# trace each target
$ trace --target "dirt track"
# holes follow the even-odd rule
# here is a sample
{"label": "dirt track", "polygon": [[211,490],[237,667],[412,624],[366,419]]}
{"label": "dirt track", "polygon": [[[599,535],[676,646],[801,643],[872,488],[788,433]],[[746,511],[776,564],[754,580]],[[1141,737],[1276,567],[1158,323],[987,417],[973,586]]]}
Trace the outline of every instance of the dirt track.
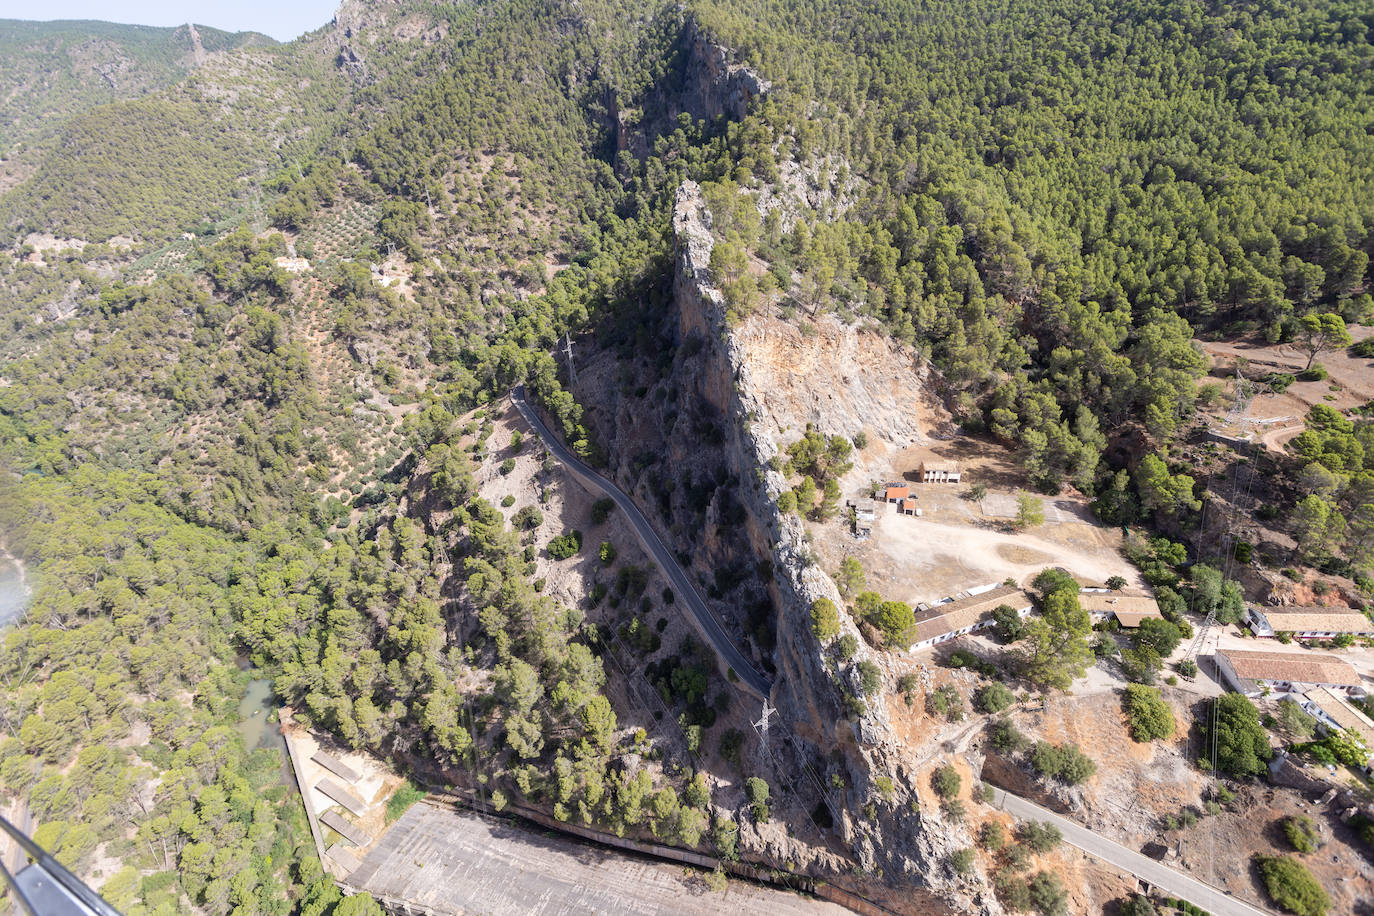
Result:
{"label": "dirt track", "polygon": [[1305,425],[1294,425],[1268,431],[1261,436],[1261,442],[1267,449],[1277,452],[1283,452],[1287,443],[1305,429]]}
{"label": "dirt track", "polygon": [[[1374,360],[1353,356],[1345,348],[1320,354],[1315,362],[1327,368],[1330,378],[1311,382],[1295,381],[1281,395],[1263,390],[1248,403],[1243,415],[1244,423],[1232,422],[1224,407],[1216,422],[1223,431],[1234,434],[1258,431],[1266,449],[1282,453],[1287,443],[1305,428],[1301,420],[1313,405],[1322,404],[1344,411],[1374,400]],[[1238,359],[1245,359],[1251,366],[1251,378],[1259,369],[1296,375],[1306,367],[1308,357],[1290,344],[1270,345],[1260,340],[1248,339],[1201,342],[1202,349],[1213,359],[1212,377],[1232,390],[1235,364]],[[1351,335],[1356,341],[1374,335],[1374,328],[1350,326]],[[1254,421],[1275,421],[1276,428],[1255,427]]]}

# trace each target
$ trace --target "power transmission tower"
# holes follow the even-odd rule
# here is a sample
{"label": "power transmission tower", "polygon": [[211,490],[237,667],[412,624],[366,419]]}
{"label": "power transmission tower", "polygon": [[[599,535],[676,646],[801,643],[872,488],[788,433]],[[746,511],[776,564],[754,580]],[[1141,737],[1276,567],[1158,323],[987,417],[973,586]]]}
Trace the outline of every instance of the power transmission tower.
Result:
{"label": "power transmission tower", "polygon": [[767,697],[765,696],[761,719],[753,724],[759,729],[762,750],[766,756],[768,752],[769,723],[771,716],[778,712],[776,708],[772,708]]}
{"label": "power transmission tower", "polygon": [[1185,654],[1184,660],[1194,660],[1198,652],[1202,647],[1207,636],[1210,630],[1215,624],[1216,618],[1215,610],[1211,610],[1208,614],[1189,648]]}
{"label": "power transmission tower", "polygon": [[1235,377],[1235,400],[1227,418],[1228,422],[1240,422],[1242,417],[1247,413],[1250,402],[1255,393],[1253,384],[1243,375],[1241,364],[1237,361]]}
{"label": "power transmission tower", "polygon": [[570,385],[575,386],[576,382],[573,353],[570,332],[565,335],[565,350],[568,368]]}

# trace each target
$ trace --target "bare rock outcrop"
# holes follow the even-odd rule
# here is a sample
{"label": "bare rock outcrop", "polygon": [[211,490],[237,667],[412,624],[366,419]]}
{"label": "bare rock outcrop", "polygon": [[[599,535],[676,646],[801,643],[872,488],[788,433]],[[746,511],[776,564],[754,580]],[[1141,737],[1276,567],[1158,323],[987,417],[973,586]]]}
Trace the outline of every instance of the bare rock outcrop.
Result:
{"label": "bare rock outcrop", "polygon": [[[817,778],[846,785],[829,800],[838,831],[866,872],[882,874],[886,887],[924,888],[956,903],[962,912],[1001,913],[1000,905],[989,894],[970,896],[949,874],[944,864],[954,850],[970,843],[961,826],[944,824],[927,825],[908,804],[883,804],[860,816],[865,804],[878,797],[876,782],[882,776],[907,790],[913,777],[902,764],[902,748],[881,693],[866,700],[863,715],[848,717],[841,705],[841,691],[863,697],[856,665],[873,657],[846,614],[840,625],[858,641],[858,652],[848,663],[838,663],[816,637],[810,625],[810,607],[821,597],[843,605],[833,581],[813,562],[802,520],[777,508],[777,500],[788,484],[769,464],[780,451],[777,420],[769,420],[768,389],[749,356],[750,342],[727,326],[723,296],[713,284],[709,263],[713,242],[710,213],[699,187],[689,180],[677,192],[673,220],[676,245],[674,296],[681,340],[695,339],[700,345],[692,377],[698,395],[727,419],[727,458],[737,479],[750,543],[772,568],[769,590],[776,613],[776,675],[772,700],[793,740],[776,745],[795,772],[805,774],[814,764],[826,768]],[[880,403],[875,403],[876,416],[885,415]],[[852,396],[873,399],[867,391]]]}
{"label": "bare rock outcrop", "polygon": [[752,100],[766,93],[771,87],[770,83],[748,66],[732,63],[730,50],[715,43],[700,28],[694,19],[689,18],[683,33],[682,42],[688,55],[688,64],[682,100],[684,110],[697,119],[713,120],[723,114],[737,121],[743,119]]}
{"label": "bare rock outcrop", "polygon": [[770,91],[771,84],[752,68],[735,62],[729,49],[714,42],[691,15],[686,15],[676,46],[683,65],[639,100],[637,109],[622,107],[622,101],[613,94],[607,101],[618,150],[626,150],[641,160],[646,159],[655,137],[675,129],[679,115],[687,114],[695,121],[713,121],[723,115],[734,121],[743,120],[752,101]]}
{"label": "bare rock outcrop", "polygon": [[[695,335],[704,341],[698,393],[734,423],[726,435],[732,443],[733,472],[745,482],[740,495],[746,507],[752,543],[765,556],[772,554],[774,577],[772,588],[775,606],[779,608],[779,682],[775,689],[775,702],[785,714],[784,703],[802,714],[792,724],[804,738],[828,747],[851,744],[878,745],[893,737],[882,697],[873,698],[866,713],[852,724],[843,718],[822,655],[822,648],[809,627],[809,608],[821,597],[843,605],[833,582],[812,562],[801,519],[777,510],[776,501],[787,485],[782,475],[768,465],[781,449],[768,427],[758,420],[767,414],[763,390],[756,383],[741,341],[726,328],[724,298],[713,284],[709,267],[712,241],[709,212],[698,185],[689,181],[678,190],[673,221],[678,247],[675,296],[683,338]],[[867,660],[870,653],[861,642],[853,663]],[[859,635],[846,618],[843,622],[857,639]]]}

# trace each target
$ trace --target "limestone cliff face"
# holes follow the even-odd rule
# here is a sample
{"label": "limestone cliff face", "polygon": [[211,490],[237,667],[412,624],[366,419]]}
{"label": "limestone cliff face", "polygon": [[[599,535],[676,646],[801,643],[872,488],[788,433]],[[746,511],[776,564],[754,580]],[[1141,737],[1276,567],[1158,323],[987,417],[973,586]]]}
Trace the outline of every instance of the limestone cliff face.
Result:
{"label": "limestone cliff face", "polygon": [[[709,213],[697,184],[689,181],[679,189],[675,203],[674,227],[677,244],[677,272],[674,288],[682,337],[698,336],[703,342],[697,379],[698,393],[727,418],[731,471],[743,482],[739,496],[746,509],[751,542],[758,552],[773,562],[772,596],[779,611],[778,632],[779,676],[773,699],[801,738],[824,747],[882,744],[893,736],[881,696],[870,702],[868,712],[852,726],[843,718],[821,654],[821,646],[811,631],[809,609],[816,600],[825,597],[841,607],[843,603],[831,579],[810,562],[804,529],[798,517],[777,511],[776,500],[787,487],[783,476],[768,465],[781,448],[760,418],[766,414],[764,394],[754,382],[753,372],[739,341],[725,326],[723,297],[712,283],[708,265],[712,246]],[[868,650],[862,645],[853,663],[868,659]],[[857,639],[859,634],[846,617],[843,622]]]}
{"label": "limestone cliff face", "polygon": [[[781,448],[767,402],[769,394],[750,359],[749,339],[726,326],[723,296],[713,284],[708,264],[713,243],[710,214],[698,186],[689,180],[677,192],[673,220],[676,248],[674,296],[681,338],[702,341],[692,374],[697,394],[726,418],[727,459],[741,484],[738,496],[746,511],[745,523],[753,549],[772,564],[770,591],[776,614],[776,676],[772,699],[796,741],[779,749],[800,774],[808,760],[830,759],[822,780],[841,774],[848,788],[830,799],[838,830],[865,870],[883,872],[885,885],[919,885],[937,892],[963,912],[1001,913],[992,895],[968,896],[945,873],[943,863],[954,849],[971,844],[960,825],[928,825],[905,804],[881,805],[875,821],[855,816],[875,796],[874,780],[881,775],[906,788],[916,776],[904,768],[902,748],[881,695],[868,700],[866,714],[854,721],[845,718],[832,672],[835,664],[810,628],[810,607],[821,597],[843,606],[833,581],[812,561],[801,519],[777,510],[777,499],[787,486],[783,476],[768,465]],[[839,674],[850,692],[861,696],[855,665],[872,655],[847,615],[842,615],[842,626],[860,642],[857,655]]]}

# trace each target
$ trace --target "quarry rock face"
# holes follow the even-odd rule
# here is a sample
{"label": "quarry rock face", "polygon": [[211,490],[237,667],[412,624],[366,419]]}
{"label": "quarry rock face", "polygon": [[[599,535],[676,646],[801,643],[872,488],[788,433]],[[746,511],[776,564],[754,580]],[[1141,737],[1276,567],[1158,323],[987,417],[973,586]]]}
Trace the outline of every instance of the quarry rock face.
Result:
{"label": "quarry rock face", "polygon": [[[916,777],[902,765],[902,749],[881,693],[865,700],[866,712],[854,721],[845,717],[836,680],[851,694],[861,696],[856,664],[874,657],[849,616],[841,613],[841,628],[859,642],[855,657],[834,675],[836,663],[811,630],[810,607],[822,597],[845,606],[831,578],[812,561],[804,525],[796,515],[780,512],[776,502],[788,483],[769,463],[781,450],[768,402],[769,390],[758,382],[743,339],[726,324],[724,298],[714,284],[709,264],[712,247],[711,216],[699,186],[688,180],[677,192],[673,217],[675,264],[673,291],[681,343],[694,338],[701,344],[685,383],[726,418],[729,468],[741,482],[738,495],[745,509],[749,542],[773,570],[769,589],[776,615],[776,676],[771,700],[792,740],[774,742],[779,772],[797,772],[803,785],[812,775],[825,786],[837,831],[865,872],[882,872],[888,886],[913,884],[937,891],[962,912],[1002,913],[1001,907],[989,893],[971,897],[949,878],[944,863],[955,850],[972,844],[963,826],[943,823],[929,825],[906,804],[879,805],[875,819],[856,816],[875,795],[875,780],[883,775],[904,788]],[[866,396],[879,416],[887,414],[885,395]],[[932,894],[930,913],[945,908]],[[844,789],[832,787],[832,777],[843,779]]]}

